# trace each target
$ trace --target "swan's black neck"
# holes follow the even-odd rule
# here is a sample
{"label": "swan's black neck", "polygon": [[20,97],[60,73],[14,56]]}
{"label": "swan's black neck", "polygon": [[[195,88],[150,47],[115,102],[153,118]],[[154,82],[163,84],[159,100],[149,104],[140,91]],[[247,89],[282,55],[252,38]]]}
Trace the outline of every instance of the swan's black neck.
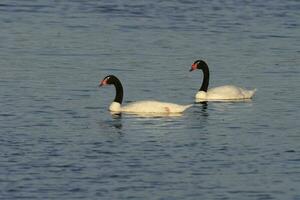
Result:
{"label": "swan's black neck", "polygon": [[203,91],[207,92],[209,83],[209,70],[208,66],[204,61],[201,65],[200,67],[198,64],[198,69],[202,69],[203,73],[203,81],[201,87],[200,87],[199,91]]}
{"label": "swan's black neck", "polygon": [[118,102],[118,103],[122,104],[123,96],[123,89],[122,85],[120,81],[117,77],[113,76],[111,76],[109,82],[114,85],[116,90],[116,94],[115,97],[114,102]]}

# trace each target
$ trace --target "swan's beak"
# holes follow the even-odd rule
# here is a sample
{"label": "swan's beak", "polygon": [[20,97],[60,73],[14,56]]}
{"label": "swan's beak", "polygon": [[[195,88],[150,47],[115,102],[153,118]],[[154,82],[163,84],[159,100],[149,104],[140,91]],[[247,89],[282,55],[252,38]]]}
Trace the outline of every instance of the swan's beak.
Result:
{"label": "swan's beak", "polygon": [[100,82],[99,83],[98,87],[101,87],[107,84],[105,79]]}
{"label": "swan's beak", "polygon": [[197,64],[193,63],[195,64],[192,64],[190,71],[189,69],[190,72],[195,70],[196,68],[197,70]]}

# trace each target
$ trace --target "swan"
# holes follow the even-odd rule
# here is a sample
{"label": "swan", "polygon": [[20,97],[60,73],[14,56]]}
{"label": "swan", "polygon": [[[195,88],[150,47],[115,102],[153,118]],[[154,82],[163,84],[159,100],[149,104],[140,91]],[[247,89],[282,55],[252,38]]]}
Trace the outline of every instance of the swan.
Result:
{"label": "swan", "polygon": [[208,66],[206,62],[202,60],[196,60],[192,65],[190,71],[193,71],[197,69],[201,69],[202,70],[204,75],[202,84],[199,90],[196,94],[195,97],[197,101],[235,101],[251,99],[254,95],[256,91],[256,89],[251,90],[247,90],[242,88],[231,85],[226,85],[208,89],[209,81],[209,70]]}
{"label": "swan", "polygon": [[181,105],[172,103],[156,101],[150,100],[138,101],[130,103],[124,106],[120,105],[122,104],[123,96],[123,89],[122,85],[120,81],[116,76],[112,75],[107,75],[103,80],[99,82],[99,87],[107,85],[114,85],[116,90],[116,94],[114,99],[109,108],[110,111],[113,112],[118,113],[122,112],[133,113],[159,113],[163,114],[182,113],[188,108],[192,106],[192,104],[188,105]]}

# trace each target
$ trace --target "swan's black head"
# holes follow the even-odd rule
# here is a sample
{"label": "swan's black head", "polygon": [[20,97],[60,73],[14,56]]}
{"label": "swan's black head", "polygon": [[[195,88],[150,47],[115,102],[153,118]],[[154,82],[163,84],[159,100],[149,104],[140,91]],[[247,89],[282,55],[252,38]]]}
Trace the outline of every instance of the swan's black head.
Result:
{"label": "swan's black head", "polygon": [[197,69],[204,69],[202,68],[207,67],[207,65],[205,61],[201,60],[196,60],[191,66],[190,72],[191,71],[193,71]]}
{"label": "swan's black head", "polygon": [[106,76],[103,80],[99,82],[99,87],[107,85],[113,84],[118,80],[116,76],[112,75],[107,75],[109,76]]}
{"label": "swan's black head", "polygon": [[112,75],[107,75],[109,76],[106,76],[103,80],[99,82],[99,87],[107,85],[111,85],[111,84],[115,86],[116,91],[116,95],[114,101],[115,102],[117,102],[121,104],[123,99],[123,89],[122,85],[120,81],[116,76]]}

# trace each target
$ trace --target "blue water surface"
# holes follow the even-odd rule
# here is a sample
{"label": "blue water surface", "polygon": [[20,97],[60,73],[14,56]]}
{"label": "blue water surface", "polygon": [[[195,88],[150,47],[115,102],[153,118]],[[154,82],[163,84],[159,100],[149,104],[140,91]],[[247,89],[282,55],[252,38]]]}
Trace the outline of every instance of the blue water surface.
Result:
{"label": "blue water surface", "polygon": [[[300,4],[298,0],[208,1],[185,0],[169,1],[90,0],[86,1],[1,0],[0,5],[0,174],[0,199],[179,199],[300,199],[300,93],[299,89],[300,63]],[[250,89],[258,88],[256,95],[251,102],[209,102],[205,104],[196,104],[181,116],[163,116],[149,117],[124,114],[120,116],[111,115],[108,108],[115,94],[114,87],[97,88],[98,82],[108,74],[114,74],[121,79],[125,92],[124,103],[146,99],[153,99],[183,104],[192,103],[202,80],[202,72],[187,72],[195,59],[205,59],[210,67],[210,87],[231,84]]]}

